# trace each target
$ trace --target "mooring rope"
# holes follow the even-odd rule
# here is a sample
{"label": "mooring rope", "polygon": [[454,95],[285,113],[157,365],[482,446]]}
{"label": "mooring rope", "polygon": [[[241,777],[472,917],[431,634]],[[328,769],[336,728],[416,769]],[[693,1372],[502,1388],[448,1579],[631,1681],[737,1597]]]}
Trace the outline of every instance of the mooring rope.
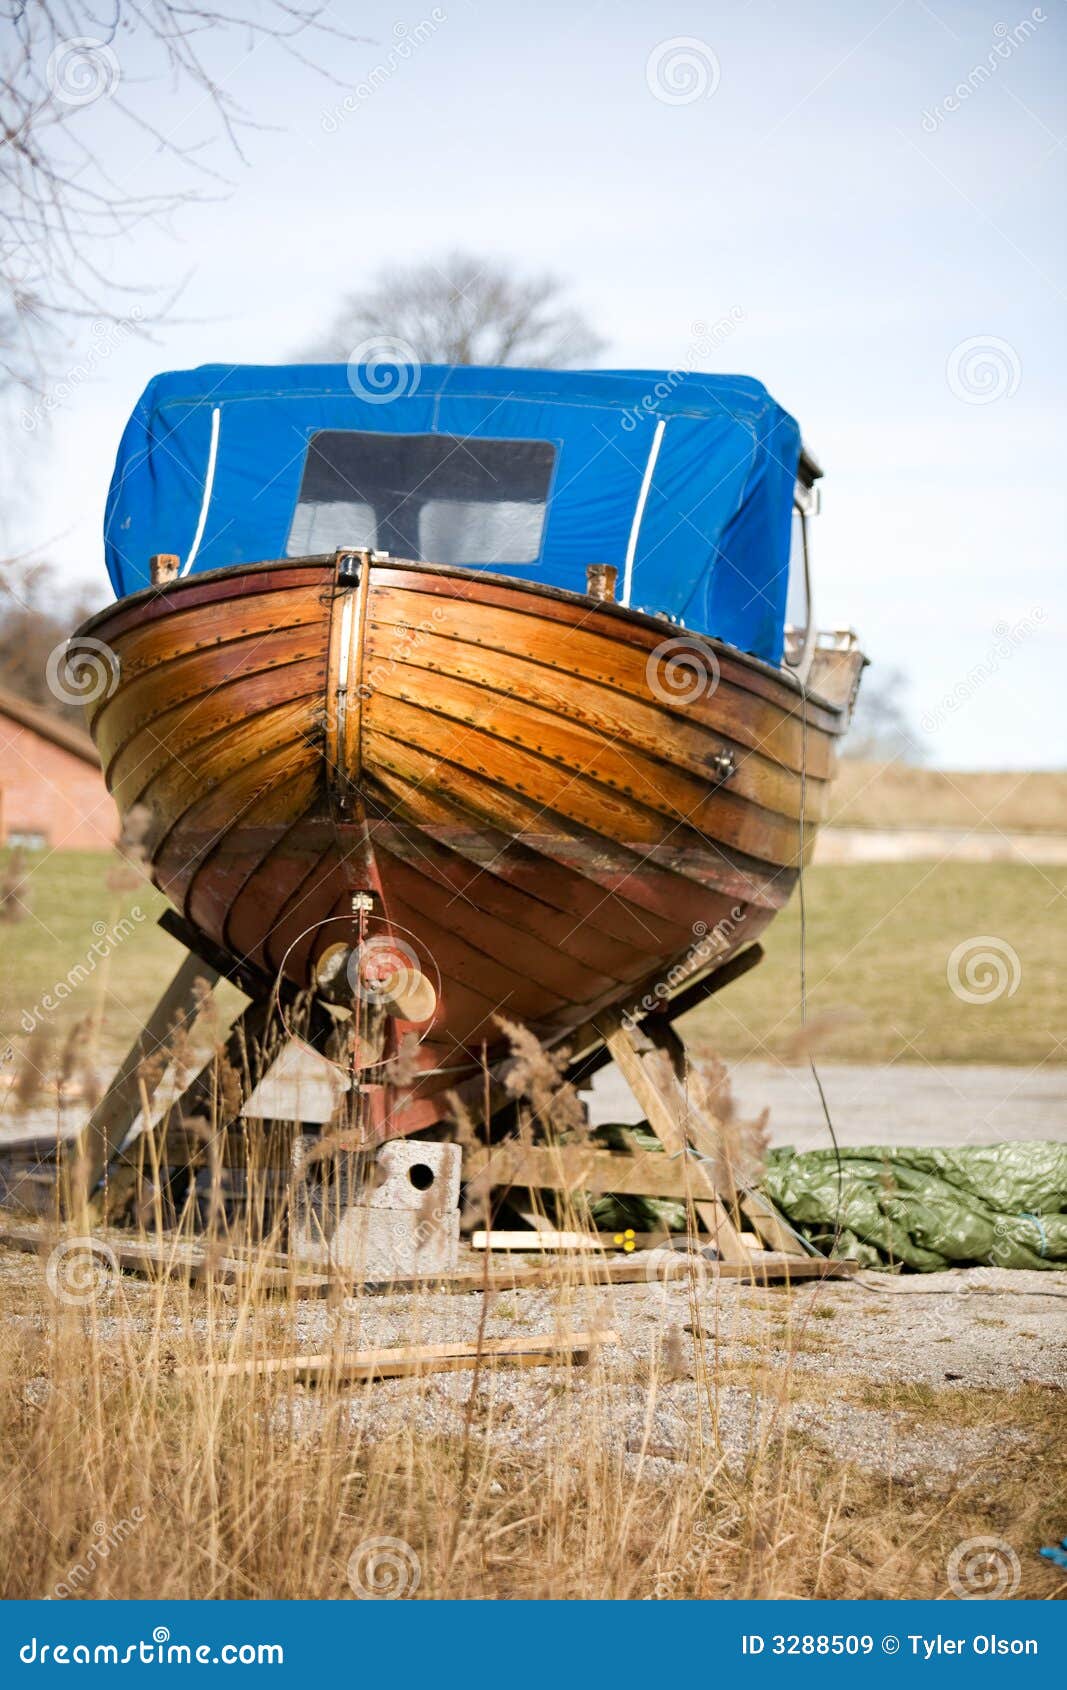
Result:
{"label": "mooring rope", "polygon": [[[802,745],[799,832],[798,889],[800,920],[800,1008],[802,1037],[807,1027],[807,920],[804,879],[804,860],[807,778],[808,691],[805,677],[798,675],[802,706]],[[807,1053],[810,1070],[817,1089],[824,1117],[835,1155],[837,1174],[837,1208],[834,1234],[828,1255],[836,1254],[842,1231],[843,1187],[843,1165],[840,1147],[823,1085],[813,1053],[809,1046]]]}

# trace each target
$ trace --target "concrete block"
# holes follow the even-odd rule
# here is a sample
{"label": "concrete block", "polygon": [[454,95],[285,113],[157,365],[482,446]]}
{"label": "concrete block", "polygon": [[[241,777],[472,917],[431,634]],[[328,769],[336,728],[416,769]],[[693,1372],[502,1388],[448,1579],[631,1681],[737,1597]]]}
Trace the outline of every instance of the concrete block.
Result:
{"label": "concrete block", "polygon": [[375,1156],[376,1184],[369,1193],[358,1198],[360,1204],[376,1209],[412,1210],[422,1212],[428,1208],[444,1211],[458,1207],[461,1181],[462,1151],[458,1145],[394,1139],[382,1146]]}
{"label": "concrete block", "polygon": [[371,1156],[356,1158],[354,1173],[340,1194],[312,1180],[299,1187],[290,1226],[290,1250],[306,1260],[331,1265],[355,1277],[382,1280],[450,1272],[457,1266],[459,1235],[459,1195],[462,1154],[459,1146],[393,1140]]}

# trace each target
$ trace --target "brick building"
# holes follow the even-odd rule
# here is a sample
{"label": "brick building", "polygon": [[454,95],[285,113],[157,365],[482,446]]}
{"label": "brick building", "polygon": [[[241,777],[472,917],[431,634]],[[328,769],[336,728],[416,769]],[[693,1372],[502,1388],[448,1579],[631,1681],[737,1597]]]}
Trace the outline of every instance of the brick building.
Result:
{"label": "brick building", "polygon": [[109,849],[117,839],[118,823],[114,803],[106,789],[95,749],[87,732],[61,720],[6,689],[0,687],[0,844],[73,849]]}

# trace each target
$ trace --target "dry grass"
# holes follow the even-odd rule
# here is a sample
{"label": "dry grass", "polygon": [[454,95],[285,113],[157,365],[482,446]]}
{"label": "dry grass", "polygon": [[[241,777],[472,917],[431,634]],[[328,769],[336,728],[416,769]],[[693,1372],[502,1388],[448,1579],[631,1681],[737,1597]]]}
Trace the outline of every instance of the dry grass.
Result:
{"label": "dry grass", "polygon": [[828,823],[836,826],[994,828],[1004,831],[1067,832],[1067,771],[945,771],[915,767],[895,762],[880,764],[843,758],[832,794]]}
{"label": "dry grass", "polygon": [[[358,1295],[329,1304],[301,1302],[292,1281],[271,1295],[253,1271],[238,1286],[106,1275],[100,1287],[86,1282],[52,1249],[41,1257],[5,1258],[0,1284],[0,1593],[3,1597],[336,1598],[395,1576],[420,1597],[886,1597],[948,1595],[947,1557],[964,1538],[1003,1535],[1022,1555],[1021,1596],[1052,1595],[1061,1576],[1034,1553],[1049,1537],[1049,1497],[1067,1496],[1067,1438],[1032,1391],[970,1393],[965,1405],[976,1443],[1024,1431],[1011,1460],[942,1467],[912,1481],[841,1461],[815,1434],[845,1400],[902,1414],[933,1440],[958,1426],[959,1392],[898,1399],[898,1387],[814,1377],[810,1363],[837,1345],[834,1322],[810,1317],[795,1298],[767,1292],[760,1333],[737,1343],[720,1324],[716,1288],[673,1289],[671,1309],[615,1319],[647,1286],[598,1291],[580,1277],[537,1298],[467,1291],[448,1298]],[[517,1375],[482,1362],[467,1372],[351,1387],[331,1371],[312,1389],[272,1376],[215,1377],[208,1360],[350,1349],[368,1343],[437,1340],[446,1326],[488,1336],[616,1323],[628,1336],[620,1347],[600,1349],[588,1367],[560,1365]],[[204,1122],[211,1187],[199,1204],[212,1223],[209,1254],[242,1245],[229,1231],[221,1183],[228,1155]],[[150,1143],[138,1228],[157,1231],[164,1216],[156,1154]],[[556,1087],[532,1058],[523,1091],[534,1115],[553,1110]],[[82,1208],[70,1231],[85,1238],[94,1224]],[[663,1419],[682,1424],[682,1443],[663,1433]],[[265,1212],[253,1192],[247,1212]],[[192,1208],[179,1221],[192,1233]]]}
{"label": "dry grass", "polygon": [[[974,1484],[907,1485],[839,1463],[790,1423],[795,1404],[826,1401],[827,1385],[792,1366],[817,1333],[784,1302],[763,1351],[740,1367],[725,1344],[695,1340],[684,1364],[702,1397],[701,1423],[685,1456],[664,1460],[656,1442],[657,1416],[679,1362],[664,1341],[641,1368],[627,1354],[602,1351],[591,1372],[567,1366],[520,1376],[488,1369],[456,1376],[462,1427],[442,1432],[438,1377],[352,1389],[329,1377],[311,1392],[274,1379],[210,1377],[205,1357],[276,1353],[297,1348],[307,1305],[247,1288],[236,1299],[217,1286],[119,1279],[75,1308],[49,1293],[41,1260],[7,1258],[0,1360],[0,1469],[5,1502],[0,1529],[0,1590],[5,1597],[348,1597],[350,1557],[367,1572],[373,1539],[398,1539],[419,1562],[419,1597],[886,1597],[947,1595],[946,1558],[962,1538],[996,1534],[1028,1548],[1048,1540],[1050,1495],[1067,1496],[1063,1427],[1051,1424],[1049,1393],[969,1394],[855,1384],[854,1401],[905,1410],[928,1432],[962,1423],[978,1432],[1023,1427],[1034,1440],[1033,1452]],[[528,1448],[505,1436],[519,1385],[550,1402],[547,1437]],[[624,1444],[604,1410],[605,1392],[640,1383],[645,1435]],[[334,1348],[355,1342],[373,1311],[358,1297],[328,1315]],[[722,1431],[726,1408],[748,1393],[751,1428],[741,1455]],[[1053,1594],[1056,1572],[1024,1553],[1020,1596]],[[568,1322],[581,1285],[553,1293],[555,1321]],[[379,1392],[399,1399],[387,1424],[376,1410]],[[1044,1465],[1041,1487],[1031,1483],[1037,1459]],[[413,1330],[425,1316],[407,1307]]]}

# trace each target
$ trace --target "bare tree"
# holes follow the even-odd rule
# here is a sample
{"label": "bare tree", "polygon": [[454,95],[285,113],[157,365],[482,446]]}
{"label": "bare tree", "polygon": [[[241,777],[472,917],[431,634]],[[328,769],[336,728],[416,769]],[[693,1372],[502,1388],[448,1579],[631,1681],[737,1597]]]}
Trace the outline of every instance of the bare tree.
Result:
{"label": "bare tree", "polygon": [[84,707],[79,701],[49,684],[49,675],[55,672],[55,664],[49,667],[49,658],[64,645],[71,631],[101,605],[90,598],[88,589],[78,583],[73,594],[50,563],[17,561],[6,564],[0,574],[0,685],[80,726],[84,726]]}
{"label": "bare tree", "polygon": [[843,748],[844,755],[863,760],[917,763],[925,760],[926,750],[911,723],[904,697],[908,689],[908,678],[902,670],[894,667],[879,677],[876,670],[870,680],[865,679],[859,690],[853,722]]}
{"label": "bare tree", "polygon": [[[213,162],[221,140],[240,157],[242,133],[254,123],[228,89],[227,74],[262,42],[275,42],[303,61],[300,40],[318,33],[355,39],[336,26],[326,3],[300,5],[297,0],[229,0],[224,9],[188,0],[0,0],[0,373],[31,386],[41,371],[43,352],[64,326],[81,317],[107,322],[149,321],[150,311],[131,312],[131,301],[153,291],[133,281],[123,290],[108,273],[108,242],[127,237],[148,222],[162,227],[189,199],[225,194],[228,184]],[[152,188],[138,187],[140,166],[151,161]],[[157,309],[163,309],[176,290],[155,292]]]}
{"label": "bare tree", "polygon": [[563,284],[551,276],[522,277],[506,265],[456,251],[438,260],[383,270],[371,285],[346,297],[327,335],[302,354],[311,361],[374,362],[387,355],[398,362],[556,367],[578,366],[595,358],[604,344],[578,310],[565,305]]}

